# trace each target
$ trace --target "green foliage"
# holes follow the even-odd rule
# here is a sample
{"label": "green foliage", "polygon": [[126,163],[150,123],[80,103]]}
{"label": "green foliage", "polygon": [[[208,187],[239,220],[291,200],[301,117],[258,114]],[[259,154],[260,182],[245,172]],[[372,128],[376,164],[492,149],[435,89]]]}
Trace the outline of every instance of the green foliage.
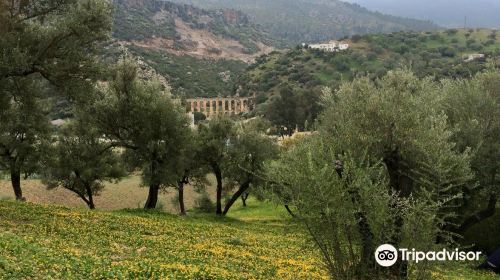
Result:
{"label": "green foliage", "polygon": [[59,1],[51,0],[44,0],[30,1],[2,1],[5,6],[0,14],[0,22],[4,23],[0,29],[0,84],[5,83],[5,79],[16,77],[32,77],[41,78],[56,86],[56,90],[63,91],[69,96],[75,89],[89,88],[89,81],[96,78],[99,64],[94,60],[99,44],[108,38],[108,33],[111,28],[111,7],[107,1],[87,0],[82,1],[68,0]]}
{"label": "green foliage", "polygon": [[39,167],[40,159],[44,152],[43,145],[50,135],[49,111],[47,109],[47,100],[43,97],[47,89],[46,83],[42,80],[29,77],[25,78],[17,78],[6,78],[1,86],[2,94],[5,94],[5,101],[0,106],[4,107],[0,111],[0,169],[8,172],[12,180],[14,191],[17,199],[23,199],[20,180],[20,175],[24,173],[28,175],[38,171]]}
{"label": "green foliage", "polygon": [[[375,244],[391,243],[397,246],[429,250],[435,247],[435,240],[441,240],[440,246],[446,246],[453,236],[443,225],[449,226],[454,216],[453,209],[459,206],[463,193],[462,188],[472,179],[469,150],[458,151],[452,137],[453,133],[441,108],[443,86],[429,78],[420,79],[407,71],[395,71],[374,82],[367,78],[362,78],[343,84],[335,94],[326,92],[322,100],[326,109],[321,118],[320,133],[287,150],[278,162],[270,165],[268,175],[272,192],[284,203],[288,204],[298,211],[298,215],[323,253],[324,260],[332,276],[340,276],[347,279],[370,276],[378,272],[370,266]],[[409,273],[418,279],[428,279],[426,264],[408,264]],[[353,243],[351,251],[341,245]],[[340,232],[338,224],[346,225]]]}
{"label": "green foliage", "polygon": [[[282,155],[278,161],[269,165],[267,174],[270,181],[269,190],[278,201],[291,207],[296,218],[303,224],[322,255],[324,264],[333,278],[340,279],[390,279],[397,278],[387,270],[380,270],[373,262],[373,252],[378,244],[392,243],[392,236],[399,235],[399,241],[402,247],[431,249],[434,245],[435,235],[437,231],[435,217],[436,209],[430,208],[437,203],[425,199],[415,200],[402,199],[390,194],[389,180],[383,163],[352,157],[348,152],[342,156],[336,143],[314,136],[299,143]],[[423,265],[411,264],[409,269],[414,279],[429,279],[427,268]],[[393,205],[399,205],[403,208],[402,221],[406,227],[399,229],[394,222],[401,213]]]}
{"label": "green foliage", "polygon": [[126,157],[131,164],[142,169],[144,184],[149,186],[153,196],[146,206],[153,208],[156,204],[157,196],[159,188],[175,183],[184,172],[178,165],[178,160],[182,155],[189,137],[189,128],[187,119],[181,106],[171,99],[170,94],[164,91],[156,80],[145,82],[138,79],[137,74],[137,67],[133,62],[123,61],[117,67],[115,76],[103,94],[90,109],[90,115],[94,117],[101,131],[112,141],[117,145],[126,148]]}
{"label": "green foliage", "polygon": [[214,213],[216,209],[216,207],[213,201],[211,200],[206,191],[203,191],[200,196],[196,198],[195,202],[195,206],[198,211],[205,213]]}
{"label": "green foliage", "polygon": [[497,208],[495,215],[484,220],[474,225],[463,234],[464,239],[461,243],[468,246],[473,245],[473,248],[480,250],[485,254],[489,253],[498,248],[498,244],[500,244],[500,236],[494,232],[496,232],[500,226],[500,212]]}
{"label": "green foliage", "polygon": [[[215,97],[221,95],[232,95],[236,78],[245,70],[246,64],[240,61],[228,60],[220,60],[198,59],[187,55],[183,56],[167,55],[157,51],[131,46],[130,48],[133,54],[140,56],[153,68],[160,74],[169,77],[169,84],[172,86],[174,94],[189,97]],[[231,76],[229,81],[225,82],[218,73],[229,71]]]}
{"label": "green foliage", "polygon": [[274,140],[271,139],[257,130],[252,130],[252,126],[244,126],[239,129],[237,136],[233,141],[229,143],[229,162],[226,168],[225,176],[229,182],[229,184],[234,183],[238,188],[227,201],[223,213],[226,214],[233,205],[241,196],[257,187],[261,187],[264,183],[261,176],[264,172],[264,166],[265,162],[276,158],[278,153],[278,147]]}
{"label": "green foliage", "polygon": [[306,123],[314,123],[320,110],[320,107],[318,102],[321,93],[317,90],[311,91],[307,91],[293,88],[286,85],[280,89],[280,96],[271,99],[265,110],[265,117],[270,120],[273,125],[277,127],[281,134],[287,134],[291,135],[295,130],[297,128],[304,131]]}
{"label": "green foliage", "polygon": [[115,1],[113,18],[114,22],[113,27],[113,36],[120,39],[127,40],[143,40],[156,37],[167,38],[175,38],[176,34],[175,25],[175,20],[173,16],[169,14],[163,15],[162,19],[158,21],[153,20],[154,13],[147,7],[131,6],[127,6],[119,2],[122,1]]}
{"label": "green foliage", "polygon": [[470,154],[468,149],[458,150],[453,140],[453,133],[441,108],[443,98],[441,85],[427,78],[421,80],[412,74],[404,71],[389,72],[389,74],[380,80],[373,82],[366,78],[359,79],[352,83],[344,84],[338,92],[332,97],[331,106],[324,112],[321,128],[324,134],[338,141],[341,149],[360,155],[366,148],[370,158],[384,160],[391,178],[391,186],[406,195],[426,189],[442,197],[436,198],[448,201],[450,207],[459,203],[454,196],[462,194],[461,188],[472,179],[472,173],[469,166]]}
{"label": "green foliage", "polygon": [[204,114],[200,112],[196,112],[192,113],[194,114],[194,121],[196,124],[202,121],[206,120],[206,118],[205,114]]}
{"label": "green foliage", "polygon": [[[478,75],[470,80],[446,81],[444,89],[442,93],[444,97],[443,107],[454,130],[453,138],[459,150],[472,149],[471,167],[476,179],[464,188],[463,204],[456,222],[460,225],[458,231],[462,234],[475,224],[495,214],[497,202],[499,198],[500,174],[500,143],[499,139],[500,131],[500,92],[500,72],[489,71]],[[467,242],[480,242],[480,240],[472,240],[468,238]],[[490,250],[497,245],[491,244]],[[475,236],[472,232],[469,236]]]}
{"label": "green foliage", "polygon": [[[484,70],[489,66],[483,61],[464,62],[463,56],[479,52],[484,54],[493,61],[499,60],[496,50],[500,45],[499,39],[487,44],[491,30],[482,29],[471,34],[471,38],[485,46],[480,49],[474,45],[467,45],[464,31],[460,30],[455,33],[446,31],[435,31],[427,33],[401,32],[390,34],[374,34],[362,36],[355,41],[348,41],[350,49],[342,52],[330,53],[302,48],[273,53],[259,58],[239,80],[237,84],[243,88],[242,92],[254,92],[259,96],[268,97],[278,95],[284,83],[293,87],[313,91],[326,86],[337,89],[343,81],[348,81],[360,76],[368,76],[373,79],[381,77],[388,71],[404,66],[409,66],[418,77],[434,76],[437,80],[448,77],[457,78],[468,78],[473,75]],[[262,97],[261,102],[266,100]]]}
{"label": "green foliage", "polygon": [[116,181],[125,176],[125,171],[120,161],[118,156],[113,150],[113,145],[111,145],[104,140],[98,130],[89,123],[81,120],[75,120],[67,126],[63,128],[55,138],[55,142],[51,148],[42,173],[44,178],[43,181],[49,189],[61,187],[69,190],[85,201],[89,208],[94,209],[95,206],[93,198],[101,192],[104,187],[104,182],[109,181]]}

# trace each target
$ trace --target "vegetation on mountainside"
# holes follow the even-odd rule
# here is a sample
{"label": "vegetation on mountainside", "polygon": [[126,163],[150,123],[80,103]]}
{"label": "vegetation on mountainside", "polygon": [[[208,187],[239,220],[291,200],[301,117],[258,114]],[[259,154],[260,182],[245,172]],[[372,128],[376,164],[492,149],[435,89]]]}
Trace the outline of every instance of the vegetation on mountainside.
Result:
{"label": "vegetation on mountainside", "polygon": [[171,87],[174,94],[178,96],[189,97],[197,97],[201,96],[208,97],[225,96],[234,94],[234,85],[237,77],[244,73],[247,65],[241,61],[231,60],[222,60],[200,59],[186,55],[182,56],[177,56],[134,46],[129,47],[132,54],[140,57],[159,74],[168,78],[168,82]]}
{"label": "vegetation on mountainside", "polygon": [[438,28],[430,22],[385,15],[370,11],[358,5],[337,1],[313,0],[275,0],[271,1],[267,0],[248,1],[244,0],[216,0],[212,1],[200,0],[172,0],[175,2],[192,4],[206,9],[221,8],[227,8],[239,10],[251,16],[253,21],[261,25],[277,38],[282,38],[292,45],[303,42],[313,42],[357,34],[374,33],[383,33],[404,30],[426,30]]}
{"label": "vegetation on mountainside", "polygon": [[129,0],[115,0],[114,27],[113,36],[119,39],[126,40],[144,40],[159,37],[176,41],[176,46],[181,49],[186,42],[182,42],[176,28],[175,20],[177,19],[182,21],[193,29],[202,29],[219,36],[236,40],[242,44],[245,48],[245,53],[256,53],[259,49],[256,43],[260,42],[271,46],[280,44],[279,40],[273,38],[259,27],[251,22],[248,16],[238,11],[230,10],[205,10],[189,5],[176,4],[168,1],[150,0],[135,1]]}
{"label": "vegetation on mountainside", "polygon": [[495,30],[481,29],[471,29],[469,30],[448,30],[422,33],[410,32],[402,32],[390,34],[376,34],[361,36],[353,36],[349,41],[350,49],[335,53],[331,53],[299,47],[291,50],[280,52],[275,52],[259,58],[240,79],[239,83],[243,88],[240,94],[245,95],[256,93],[261,104],[271,96],[278,95],[284,85],[312,92],[317,91],[326,86],[336,89],[344,81],[349,81],[358,76],[363,76],[367,75],[372,78],[382,77],[389,70],[401,67],[409,67],[417,76],[422,77],[430,75],[438,79],[445,77],[469,77],[486,68],[488,64],[483,59],[465,63],[463,55],[482,53],[498,63],[500,53],[500,36]]}

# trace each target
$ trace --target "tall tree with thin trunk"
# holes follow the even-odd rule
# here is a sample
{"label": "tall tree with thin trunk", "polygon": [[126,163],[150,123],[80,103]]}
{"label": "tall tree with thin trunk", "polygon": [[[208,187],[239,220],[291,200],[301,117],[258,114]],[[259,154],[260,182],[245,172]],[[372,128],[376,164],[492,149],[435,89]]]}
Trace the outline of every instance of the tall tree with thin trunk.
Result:
{"label": "tall tree with thin trunk", "polygon": [[234,143],[235,139],[235,129],[233,121],[226,117],[225,116],[212,118],[208,123],[200,125],[199,134],[200,147],[198,152],[200,161],[208,167],[216,178],[216,215],[223,215],[222,205],[223,179],[226,174],[225,171],[226,166],[228,166],[230,159],[229,151]]}
{"label": "tall tree with thin trunk", "polygon": [[189,135],[184,143],[185,147],[182,154],[177,161],[177,174],[180,175],[174,183],[168,186],[177,190],[179,211],[180,215],[186,215],[186,208],[184,198],[184,192],[187,185],[199,189],[205,187],[208,183],[205,175],[210,171],[202,163],[199,159],[199,149],[201,145],[198,135],[195,131],[187,131]]}
{"label": "tall tree with thin trunk", "polygon": [[[264,163],[276,157],[278,153],[278,149],[277,145],[272,139],[258,131],[247,130],[243,125],[235,139],[234,143],[229,151],[230,159],[227,170],[227,179],[236,185],[236,191],[232,194],[230,198],[226,203],[222,215],[226,215],[235,202],[249,191],[252,186],[257,186],[263,183],[261,179],[264,171]],[[247,194],[243,201],[244,203],[248,196]]]}
{"label": "tall tree with thin trunk", "polygon": [[37,170],[38,163],[43,150],[43,142],[49,137],[50,131],[50,125],[48,114],[47,105],[41,95],[41,92],[44,87],[43,82],[29,79],[31,78],[17,78],[7,80],[2,86],[9,95],[3,108],[0,112],[0,169],[5,169],[10,175],[12,185],[15,196],[17,200],[24,200],[21,184],[21,175],[32,173]]}
{"label": "tall tree with thin trunk", "polygon": [[172,99],[169,92],[165,90],[157,80],[143,81],[138,77],[138,68],[136,64],[128,59],[118,64],[114,77],[101,95],[89,110],[89,115],[93,116],[97,126],[109,141],[126,149],[124,155],[131,166],[142,169],[143,184],[149,187],[145,209],[152,209],[156,207],[160,190],[172,184],[175,184],[185,171],[179,168],[178,163],[186,149],[189,138],[189,124],[181,105]]}

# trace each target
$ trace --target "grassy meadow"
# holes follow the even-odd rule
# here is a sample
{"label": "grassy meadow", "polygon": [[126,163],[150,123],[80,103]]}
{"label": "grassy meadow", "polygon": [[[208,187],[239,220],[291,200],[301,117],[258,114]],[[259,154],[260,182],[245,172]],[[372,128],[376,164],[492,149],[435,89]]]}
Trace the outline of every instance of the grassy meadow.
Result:
{"label": "grassy meadow", "polygon": [[[213,215],[191,211],[184,218],[161,211],[145,211],[141,209],[127,209],[110,211],[102,209],[136,208],[146,194],[146,189],[138,187],[139,178],[132,177],[115,186],[109,186],[99,199],[97,204],[100,210],[92,211],[86,209],[72,195],[59,190],[48,193],[36,180],[25,183],[26,198],[36,203],[21,203],[10,200],[0,200],[0,279],[328,279],[315,249],[306,243],[305,233],[292,222],[283,208],[250,198],[245,208],[238,201],[226,218],[218,218]],[[472,264],[451,263],[433,268],[433,279],[493,280],[498,278],[493,274],[474,270]],[[7,183],[2,182],[2,197],[10,190]],[[173,194],[162,194],[161,202],[168,202]],[[187,199],[192,203],[194,196],[192,192]],[[115,200],[111,200],[112,195],[118,195]]]}

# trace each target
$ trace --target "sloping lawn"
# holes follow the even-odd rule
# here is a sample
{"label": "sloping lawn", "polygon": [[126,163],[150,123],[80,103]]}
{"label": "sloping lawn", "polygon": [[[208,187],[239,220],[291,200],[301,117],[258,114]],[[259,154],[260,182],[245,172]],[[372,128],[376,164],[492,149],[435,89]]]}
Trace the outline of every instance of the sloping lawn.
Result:
{"label": "sloping lawn", "polygon": [[[189,217],[180,217],[159,212],[145,212],[141,210],[125,210],[117,212],[92,211],[9,201],[0,201],[0,279],[328,279],[315,254],[315,249],[304,243],[304,233],[287,221],[286,214],[281,208],[251,200],[245,209],[239,203],[228,218],[216,218],[211,215],[191,213]],[[476,271],[463,263],[436,267],[433,273],[434,279],[499,279],[493,274]]]}

